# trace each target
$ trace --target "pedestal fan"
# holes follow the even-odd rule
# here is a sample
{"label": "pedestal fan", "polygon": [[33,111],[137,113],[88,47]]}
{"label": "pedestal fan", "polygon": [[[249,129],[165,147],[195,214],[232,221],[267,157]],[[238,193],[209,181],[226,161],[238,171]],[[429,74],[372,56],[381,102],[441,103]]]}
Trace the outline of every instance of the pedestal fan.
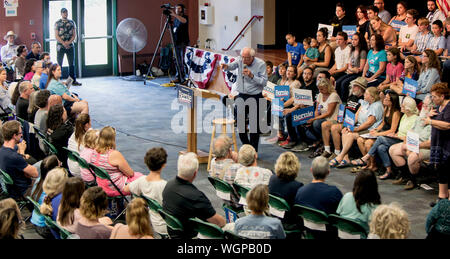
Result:
{"label": "pedestal fan", "polygon": [[119,46],[126,51],[133,53],[133,76],[121,77],[122,79],[132,81],[144,81],[144,77],[142,75],[143,72],[141,70],[141,75],[136,75],[136,53],[143,49],[146,45],[147,41],[147,31],[143,23],[137,19],[133,18],[126,18],[120,22],[116,30],[116,38]]}

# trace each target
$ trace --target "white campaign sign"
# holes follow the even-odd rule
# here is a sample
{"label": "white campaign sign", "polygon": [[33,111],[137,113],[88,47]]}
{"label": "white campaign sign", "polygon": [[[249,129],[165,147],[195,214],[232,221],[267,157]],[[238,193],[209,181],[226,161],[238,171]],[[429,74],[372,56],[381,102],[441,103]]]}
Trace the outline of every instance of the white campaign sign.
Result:
{"label": "white campaign sign", "polygon": [[275,84],[269,81],[268,81],[262,92],[263,96],[265,95],[272,100],[273,99],[274,99],[275,86],[276,86]]}
{"label": "white campaign sign", "polygon": [[318,28],[318,30],[323,27],[327,28],[328,30],[328,35],[327,39],[330,39],[332,37],[334,28],[332,25],[323,24],[319,23]]}
{"label": "white campaign sign", "polygon": [[312,92],[311,90],[295,89],[294,90],[294,103],[297,104],[301,104],[309,106],[311,106],[313,105]]}
{"label": "white campaign sign", "polygon": [[407,136],[407,149],[412,152],[419,154],[420,150],[419,152],[420,137],[419,134],[415,133],[411,131],[408,131]]}

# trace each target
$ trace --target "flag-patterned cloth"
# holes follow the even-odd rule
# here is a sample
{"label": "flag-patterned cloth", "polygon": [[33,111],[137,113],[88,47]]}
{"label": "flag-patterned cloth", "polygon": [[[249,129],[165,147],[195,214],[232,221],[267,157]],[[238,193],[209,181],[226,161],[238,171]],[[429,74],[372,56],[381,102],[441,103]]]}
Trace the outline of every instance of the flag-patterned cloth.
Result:
{"label": "flag-patterned cloth", "polygon": [[437,0],[436,2],[437,4],[439,9],[444,13],[445,17],[449,17],[448,14],[450,10],[450,4],[449,0]]}
{"label": "flag-patterned cloth", "polygon": [[[236,69],[232,71],[227,71],[223,70],[222,72],[227,86],[230,90],[231,92],[234,87],[237,81],[238,71],[238,69]],[[220,64],[228,64],[234,62],[235,59],[236,58],[223,55],[221,55],[221,59]]]}
{"label": "flag-patterned cloth", "polygon": [[210,79],[213,72],[215,68],[216,62],[218,60],[220,60],[220,55],[210,52],[190,47],[186,47],[185,62],[190,72],[189,77],[194,83],[197,87],[202,89],[206,88],[206,85]]}

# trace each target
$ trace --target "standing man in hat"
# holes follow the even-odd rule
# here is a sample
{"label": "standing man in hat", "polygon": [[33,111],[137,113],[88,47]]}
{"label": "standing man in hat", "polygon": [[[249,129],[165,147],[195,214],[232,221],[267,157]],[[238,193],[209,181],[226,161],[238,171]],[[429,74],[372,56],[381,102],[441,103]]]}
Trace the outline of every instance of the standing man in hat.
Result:
{"label": "standing man in hat", "polygon": [[17,46],[14,41],[17,37],[17,35],[12,31],[8,31],[6,35],[4,36],[4,40],[7,41],[7,44],[1,48],[1,61],[7,65],[8,66],[14,64],[15,60],[17,57],[17,51],[16,53]]}
{"label": "standing man in hat", "polygon": [[62,67],[63,63],[64,55],[67,55],[69,66],[69,75],[74,81],[71,85],[79,86],[82,84],[76,81],[75,60],[75,46],[74,42],[76,38],[76,26],[74,21],[68,19],[68,10],[65,8],[61,8],[61,16],[62,18],[56,21],[54,29],[55,29],[55,35],[57,42],[57,60],[58,64]]}

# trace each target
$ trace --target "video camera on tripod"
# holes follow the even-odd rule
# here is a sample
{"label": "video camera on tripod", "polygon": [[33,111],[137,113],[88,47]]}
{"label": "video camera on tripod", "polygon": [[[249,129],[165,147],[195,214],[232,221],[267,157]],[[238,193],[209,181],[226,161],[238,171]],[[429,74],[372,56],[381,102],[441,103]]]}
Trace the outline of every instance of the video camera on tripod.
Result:
{"label": "video camera on tripod", "polygon": [[[171,6],[168,2],[167,4],[160,5],[163,10],[163,14],[167,16],[166,21],[155,50],[154,53],[158,53],[158,51],[161,45],[163,38],[164,35],[166,31],[169,31],[170,38],[172,45],[172,52],[174,55],[175,64],[179,82],[184,82],[184,78],[182,78],[182,74],[181,72],[183,68],[183,65],[177,56],[175,47],[173,23],[171,15],[172,13],[171,9],[175,9],[175,7]],[[153,76],[153,72],[151,70],[153,66],[155,59],[157,55],[153,55],[152,59],[145,78],[149,78],[149,75]],[[146,80],[144,80],[144,85],[146,84]]]}
{"label": "video camera on tripod", "polygon": [[169,3],[161,5],[161,8],[164,8],[163,13],[164,14],[168,16],[172,14],[171,13],[170,9],[172,9],[176,8],[170,5],[172,4]]}

